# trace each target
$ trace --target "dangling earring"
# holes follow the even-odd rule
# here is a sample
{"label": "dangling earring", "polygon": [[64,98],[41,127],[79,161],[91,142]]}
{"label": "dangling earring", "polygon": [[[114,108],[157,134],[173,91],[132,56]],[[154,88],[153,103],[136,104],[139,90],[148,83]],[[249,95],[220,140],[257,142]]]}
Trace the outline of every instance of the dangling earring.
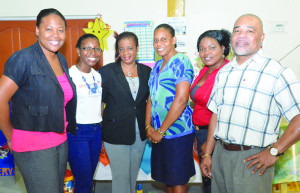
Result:
{"label": "dangling earring", "polygon": [[262,48],[263,47],[263,43],[262,42],[260,47]]}

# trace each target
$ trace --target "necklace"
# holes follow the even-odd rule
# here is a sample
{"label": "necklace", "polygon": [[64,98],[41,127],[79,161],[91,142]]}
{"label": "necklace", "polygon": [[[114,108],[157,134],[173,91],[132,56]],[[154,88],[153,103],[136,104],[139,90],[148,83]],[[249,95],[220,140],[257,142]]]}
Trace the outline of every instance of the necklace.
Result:
{"label": "necklace", "polygon": [[[127,74],[130,81],[129,85],[132,89],[132,90],[135,94],[137,91],[136,90],[136,86],[134,82],[134,80],[132,76],[132,72],[128,71],[127,72]],[[123,65],[121,65],[122,69],[124,72],[125,75],[125,70],[127,70]],[[133,67],[135,68],[138,66]]]}
{"label": "necklace", "polygon": [[127,70],[127,76],[131,77],[133,74],[134,73],[130,72],[133,71],[134,71],[137,66],[135,63],[135,66],[130,69],[132,70],[130,71],[129,72],[128,67],[127,65],[122,65],[122,64],[121,62],[121,67],[125,75]]}
{"label": "necklace", "polygon": [[136,93],[136,88],[134,80],[131,76],[132,76],[132,73],[130,72],[128,72],[128,76],[130,77],[128,77],[131,83],[131,85],[129,84],[132,88],[133,92]]}
{"label": "necklace", "polygon": [[95,81],[95,79],[93,73],[92,74],[94,82],[94,88],[91,88],[91,85],[86,82],[86,79],[81,73],[83,81],[85,82],[88,88],[92,93],[96,93],[97,91],[98,86],[97,85]]}
{"label": "necklace", "polygon": [[93,77],[94,83],[94,88],[91,88],[91,85],[88,83],[87,83],[86,79],[83,75],[81,71],[79,69],[77,65],[77,68],[79,71],[82,77],[82,79],[85,83],[87,87],[92,93],[96,93],[98,88],[98,87],[95,81],[95,78],[92,71],[91,72]]}

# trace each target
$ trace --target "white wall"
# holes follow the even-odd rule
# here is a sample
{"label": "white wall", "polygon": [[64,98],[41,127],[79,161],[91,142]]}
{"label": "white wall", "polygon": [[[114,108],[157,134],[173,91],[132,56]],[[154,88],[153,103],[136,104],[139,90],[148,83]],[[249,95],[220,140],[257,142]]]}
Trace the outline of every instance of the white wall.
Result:
{"label": "white wall", "polygon": [[[264,26],[264,30],[266,34],[263,45],[263,49],[265,54],[279,60],[300,43],[300,24],[299,20],[300,16],[300,0],[290,0],[286,1],[280,0],[253,0],[249,1],[233,0],[229,0],[225,1],[221,0],[202,1],[198,0],[186,0],[186,15],[190,28],[188,36],[189,36],[190,44],[189,48],[191,49],[188,53],[191,58],[196,50],[196,41],[200,34],[209,29],[218,29],[223,28],[232,31],[235,20],[241,15],[247,13],[252,13],[257,15],[262,19]],[[300,46],[297,49],[280,62],[283,64],[292,68],[299,79],[300,79]],[[273,22],[287,23],[286,33],[275,33],[271,30]]]}
{"label": "white wall", "polygon": [[[300,0],[253,0],[249,1],[237,0],[212,0],[208,1],[196,0],[185,0],[186,6],[185,12],[187,20],[188,54],[193,62],[195,58],[194,54],[196,50],[196,42],[199,35],[205,31],[211,29],[219,29],[223,28],[231,31],[234,23],[238,16],[247,13],[253,13],[257,15],[263,20],[266,37],[264,43],[263,49],[266,54],[278,60],[280,59],[300,43],[300,24],[299,20],[300,16]],[[135,21],[154,20],[156,25],[164,21],[167,15],[167,0],[94,0],[53,0],[49,1],[35,0],[0,0],[0,18],[11,17],[36,17],[39,11],[44,8],[53,7],[61,11],[65,16],[76,16],[87,15],[94,16],[100,13],[104,21],[113,27],[111,28],[119,33],[123,31],[123,23],[126,21]],[[300,47],[280,62],[292,68],[300,79]],[[114,38],[109,38],[109,47],[110,51],[104,53],[104,64],[114,60],[113,50]],[[271,31],[271,24],[275,22],[283,22],[287,25],[286,32],[282,33],[275,33]]]}

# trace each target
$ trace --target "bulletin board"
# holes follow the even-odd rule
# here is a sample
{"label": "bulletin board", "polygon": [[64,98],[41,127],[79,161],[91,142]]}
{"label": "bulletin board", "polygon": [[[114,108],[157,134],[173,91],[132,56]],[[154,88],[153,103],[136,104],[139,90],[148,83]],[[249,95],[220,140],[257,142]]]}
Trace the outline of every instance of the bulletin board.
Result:
{"label": "bulletin board", "polygon": [[128,22],[124,22],[124,31],[134,32],[137,36],[139,41],[139,51],[137,54],[137,61],[141,63],[145,64],[151,67],[153,67],[155,62],[155,51],[153,45],[154,24],[154,22],[152,21],[132,21]]}

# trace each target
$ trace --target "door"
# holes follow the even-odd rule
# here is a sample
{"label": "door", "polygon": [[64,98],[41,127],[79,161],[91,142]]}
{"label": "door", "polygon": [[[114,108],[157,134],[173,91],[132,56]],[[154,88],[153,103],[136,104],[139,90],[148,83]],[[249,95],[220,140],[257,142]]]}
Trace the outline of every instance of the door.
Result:
{"label": "door", "polygon": [[[2,74],[4,70],[4,65],[7,59],[15,52],[19,50],[27,47],[31,45],[36,42],[36,37],[35,33],[36,25],[35,19],[30,21],[0,21],[0,74]],[[67,20],[66,40],[63,46],[59,51],[66,57],[69,67],[76,64],[78,60],[78,56],[75,48],[77,41],[80,36],[84,34],[83,28],[86,28],[89,21],[94,21],[90,19],[75,19],[73,20]],[[103,64],[103,55],[101,54],[100,62],[93,68],[98,71]]]}

